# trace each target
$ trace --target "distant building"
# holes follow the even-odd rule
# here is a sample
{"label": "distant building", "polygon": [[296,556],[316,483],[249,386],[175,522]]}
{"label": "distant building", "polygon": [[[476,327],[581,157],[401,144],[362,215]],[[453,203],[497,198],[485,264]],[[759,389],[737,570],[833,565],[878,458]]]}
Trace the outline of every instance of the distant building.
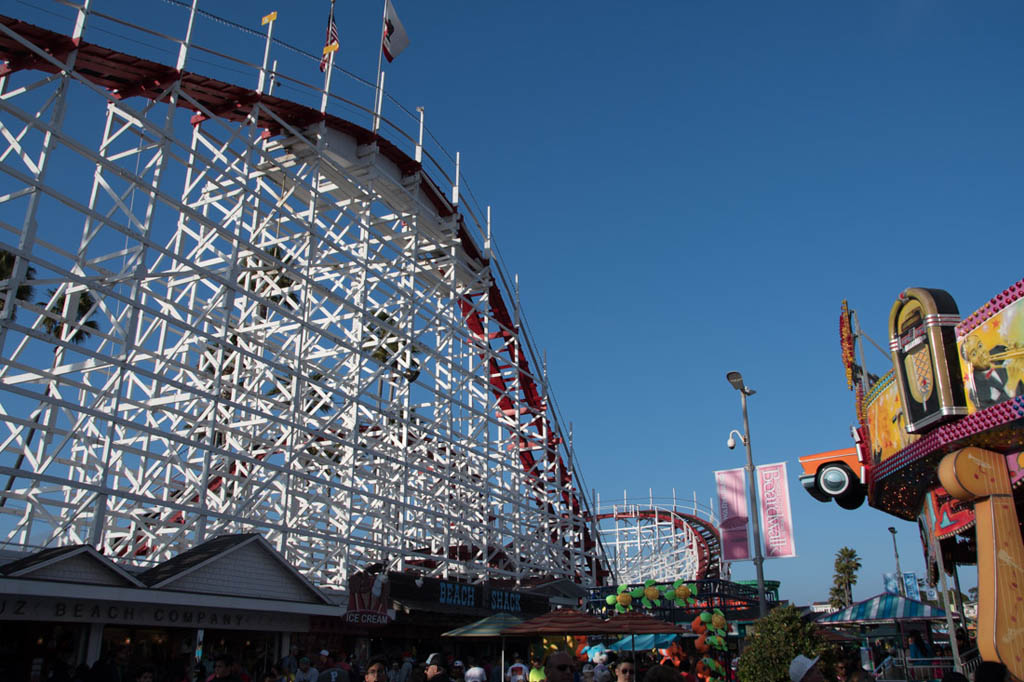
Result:
{"label": "distant building", "polygon": [[833,613],[839,610],[839,609],[833,606],[828,602],[817,601],[810,604],[808,608],[813,613]]}

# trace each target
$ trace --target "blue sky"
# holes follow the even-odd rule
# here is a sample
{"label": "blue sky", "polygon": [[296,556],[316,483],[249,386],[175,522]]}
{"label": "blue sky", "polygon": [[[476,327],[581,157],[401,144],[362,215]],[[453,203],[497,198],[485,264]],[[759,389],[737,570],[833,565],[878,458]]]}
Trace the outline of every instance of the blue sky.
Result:
{"label": "blue sky", "polygon": [[[452,151],[461,150],[464,173],[478,201],[493,206],[495,237],[509,269],[520,274],[522,304],[537,345],[546,350],[553,389],[564,417],[574,423],[576,449],[589,485],[605,495],[648,494],[713,495],[713,470],[743,465],[742,451],[724,447],[730,429],[742,427],[739,397],[723,377],[737,369],[758,392],[749,403],[755,460],[789,462],[799,558],[767,562],[767,577],[782,580],[782,597],[802,603],[827,597],[835,550],[849,544],[864,558],[856,599],[881,592],[881,572],[895,570],[888,526],[897,526],[903,569],[922,571],[916,527],[865,507],[852,513],[811,500],[796,483],[798,456],[848,446],[854,396],[846,390],[837,333],[840,300],[848,298],[868,333],[884,346],[888,311],[898,292],[911,285],[950,290],[965,316],[1021,276],[1024,157],[1024,6],[1014,2],[961,3],[944,0],[872,0],[856,3],[668,2],[492,2],[396,0],[412,44],[387,70],[388,91],[408,108],[423,105],[431,131]],[[201,2],[203,8],[256,28],[263,13],[280,10],[275,36],[314,52],[321,47],[328,2],[247,2]],[[373,81],[381,2],[337,1],[341,66]],[[185,13],[167,3],[96,0],[98,9],[182,34]],[[39,0],[4,10],[64,31],[67,25],[35,8]],[[259,41],[241,36],[217,47],[258,62]],[[144,49],[97,31],[90,40],[136,53]],[[879,375],[889,367],[886,358],[870,348],[868,366]],[[335,86],[352,98],[371,96],[342,78]],[[317,81],[316,66],[298,64],[291,74]],[[752,577],[753,568],[738,564],[734,576]],[[976,584],[971,571],[964,571],[963,589]],[[199,39],[215,28],[200,22]]]}

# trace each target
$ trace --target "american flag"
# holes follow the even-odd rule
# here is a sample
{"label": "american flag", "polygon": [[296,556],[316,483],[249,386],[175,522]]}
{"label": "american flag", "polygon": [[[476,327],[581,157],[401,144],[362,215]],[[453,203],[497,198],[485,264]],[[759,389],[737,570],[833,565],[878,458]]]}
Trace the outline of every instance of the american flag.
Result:
{"label": "american flag", "polygon": [[334,16],[334,0],[332,0],[330,10],[329,19],[323,51],[319,66],[321,72],[325,71],[327,67],[329,59],[329,55],[339,49],[339,38]]}

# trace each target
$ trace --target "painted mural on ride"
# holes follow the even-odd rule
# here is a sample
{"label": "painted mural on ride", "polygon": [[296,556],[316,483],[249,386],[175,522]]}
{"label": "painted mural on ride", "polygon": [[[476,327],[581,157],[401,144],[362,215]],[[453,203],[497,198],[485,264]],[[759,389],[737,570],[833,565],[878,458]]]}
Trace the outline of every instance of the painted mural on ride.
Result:
{"label": "painted mural on ride", "polygon": [[977,561],[979,577],[978,642],[982,658],[1004,662],[1017,679],[1024,678],[1024,552],[1016,507],[1024,495],[1024,286],[1022,279],[997,295],[977,311],[962,319],[953,296],[940,289],[909,288],[899,294],[891,309],[888,328],[891,369],[880,377],[868,373],[863,362],[863,338],[856,316],[843,301],[840,319],[840,339],[848,386],[855,394],[857,424],[852,430],[856,447],[800,457],[803,485],[814,498],[852,509],[864,502],[894,516],[919,523],[930,573],[934,574],[940,566],[950,570],[953,562]]}

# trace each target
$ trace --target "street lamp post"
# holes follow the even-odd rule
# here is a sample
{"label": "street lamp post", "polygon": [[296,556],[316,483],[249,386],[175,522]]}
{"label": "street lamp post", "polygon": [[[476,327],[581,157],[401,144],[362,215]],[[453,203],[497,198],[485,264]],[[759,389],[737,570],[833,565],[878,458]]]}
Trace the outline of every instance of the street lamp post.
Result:
{"label": "street lamp post", "polygon": [[746,449],[747,462],[745,468],[748,480],[748,487],[749,503],[752,516],[752,526],[754,549],[754,562],[756,570],[760,617],[766,616],[768,612],[765,591],[763,567],[764,558],[761,547],[760,534],[760,521],[755,486],[755,470],[753,465],[747,406],[747,397],[754,394],[754,390],[747,387],[744,383],[740,372],[733,371],[727,374],[727,379],[733,387],[741,393],[741,397],[744,431],[742,439]]}
{"label": "street lamp post", "polygon": [[897,531],[895,527],[889,527],[888,530],[892,534],[896,567],[896,573],[898,584],[898,589],[900,596],[907,597],[906,588],[900,566],[898,550],[896,540],[896,535]]}

